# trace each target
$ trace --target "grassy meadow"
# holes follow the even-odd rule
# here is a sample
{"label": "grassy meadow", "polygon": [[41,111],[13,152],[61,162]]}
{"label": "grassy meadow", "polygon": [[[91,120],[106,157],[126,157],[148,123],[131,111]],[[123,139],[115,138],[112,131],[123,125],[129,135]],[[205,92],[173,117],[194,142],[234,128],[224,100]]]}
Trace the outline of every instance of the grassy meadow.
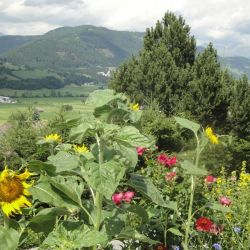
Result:
{"label": "grassy meadow", "polygon": [[[0,96],[11,96],[16,95],[20,97],[16,98],[17,103],[9,104],[0,103],[0,125],[6,123],[10,115],[15,112],[20,111],[24,111],[29,107],[33,107],[38,108],[44,112],[40,113],[42,119],[47,120],[51,118],[56,115],[59,111],[62,105],[71,105],[73,108],[72,112],[69,112],[69,118],[72,117],[82,111],[85,111],[91,108],[90,107],[86,107],[83,103],[86,96],[91,92],[98,88],[95,86],[65,86],[67,87],[57,90],[52,90],[46,89],[29,91],[27,90],[22,90],[0,89]],[[51,91],[59,92],[63,95],[63,93],[71,93],[72,97],[40,97],[22,98],[23,93],[28,93],[34,96],[38,94],[41,96],[45,95],[50,95]],[[79,95],[83,95],[85,97],[79,97]]]}
{"label": "grassy meadow", "polygon": [[22,90],[8,89],[6,88],[0,89],[0,96],[5,96],[22,98],[22,97],[26,98],[27,97],[50,97],[57,96],[55,97],[61,96],[59,97],[68,96],[78,96],[84,97],[88,95],[91,92],[97,89],[99,87],[95,85],[84,85],[80,86],[72,84],[71,85],[67,85],[63,88],[59,89],[47,89],[27,90]]}

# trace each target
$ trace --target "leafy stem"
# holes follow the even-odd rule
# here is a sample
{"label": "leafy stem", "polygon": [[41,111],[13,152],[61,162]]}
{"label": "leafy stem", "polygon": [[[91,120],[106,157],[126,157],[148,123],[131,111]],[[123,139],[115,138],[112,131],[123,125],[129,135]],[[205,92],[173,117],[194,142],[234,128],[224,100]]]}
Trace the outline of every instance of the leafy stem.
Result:
{"label": "leafy stem", "polygon": [[[102,206],[103,196],[100,192],[96,192],[94,200],[96,212],[96,220],[94,226],[95,230],[98,231],[99,231],[101,222],[102,212]],[[98,147],[98,162],[100,166],[104,161],[104,155],[103,142],[101,138],[99,136],[97,132],[96,135],[96,139]],[[95,250],[98,248],[95,246],[93,246],[93,250]]]}
{"label": "leafy stem", "polygon": [[[191,175],[190,180],[191,178],[190,193],[190,199],[188,213],[188,217],[186,225],[184,242],[183,246],[185,250],[188,250],[189,235],[190,231],[190,227],[193,215],[192,214],[194,197],[195,189],[195,184],[196,186],[195,180],[196,180],[194,175]],[[197,144],[196,149],[195,168],[198,168],[199,162],[200,154],[202,151],[202,149],[200,147],[200,142],[197,133],[195,133],[196,140]]]}

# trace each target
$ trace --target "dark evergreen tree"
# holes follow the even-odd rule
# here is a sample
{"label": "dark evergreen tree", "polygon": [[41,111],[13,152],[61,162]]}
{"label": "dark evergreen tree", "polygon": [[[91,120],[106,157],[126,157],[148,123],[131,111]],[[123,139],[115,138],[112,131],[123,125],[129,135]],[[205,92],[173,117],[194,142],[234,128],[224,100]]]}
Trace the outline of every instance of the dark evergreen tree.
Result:
{"label": "dark evergreen tree", "polygon": [[228,72],[221,69],[216,50],[213,47],[211,42],[204,51],[198,55],[193,67],[192,72],[193,76],[193,80],[189,83],[188,88],[187,95],[186,93],[185,109],[189,111],[197,120],[205,126],[215,126],[218,128],[222,128],[225,132],[225,128],[228,111],[229,101],[229,97],[230,89],[233,83],[233,79]]}
{"label": "dark evergreen tree", "polygon": [[177,18],[173,13],[169,12],[165,14],[162,22],[158,21],[155,28],[147,29],[144,41],[144,47],[137,58],[133,57],[126,62],[114,73],[109,86],[119,92],[125,92],[136,101],[142,104],[149,102],[154,99],[156,99],[160,107],[167,114],[172,114],[178,112],[182,106],[181,100],[186,89],[188,83],[191,79],[189,74],[191,66],[194,63],[196,47],[194,38],[189,34],[190,30],[190,27],[186,25],[182,17]]}
{"label": "dark evergreen tree", "polygon": [[250,85],[247,77],[245,75],[238,81],[236,81],[232,89],[231,95],[231,99],[229,109],[228,121],[230,125],[231,130],[235,133],[234,134],[241,138],[246,139],[244,138],[249,137],[250,140]]}

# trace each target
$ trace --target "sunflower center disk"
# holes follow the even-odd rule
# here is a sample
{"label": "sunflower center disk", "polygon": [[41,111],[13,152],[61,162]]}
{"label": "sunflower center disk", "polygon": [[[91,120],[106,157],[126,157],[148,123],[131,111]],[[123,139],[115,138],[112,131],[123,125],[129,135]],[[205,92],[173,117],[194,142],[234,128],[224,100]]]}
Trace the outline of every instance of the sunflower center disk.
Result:
{"label": "sunflower center disk", "polygon": [[6,179],[1,182],[0,183],[0,202],[11,202],[15,200],[21,196],[23,192],[24,188],[22,184],[18,178],[14,177],[13,178],[7,177]]}

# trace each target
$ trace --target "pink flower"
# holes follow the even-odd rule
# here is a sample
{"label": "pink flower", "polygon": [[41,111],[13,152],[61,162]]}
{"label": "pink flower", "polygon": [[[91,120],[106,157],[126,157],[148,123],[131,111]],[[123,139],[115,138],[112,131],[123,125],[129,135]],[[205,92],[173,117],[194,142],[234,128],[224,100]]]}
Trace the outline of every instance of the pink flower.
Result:
{"label": "pink flower", "polygon": [[216,182],[217,178],[213,177],[215,176],[210,175],[208,176],[206,176],[205,181],[206,184],[211,184],[215,182]]}
{"label": "pink flower", "polygon": [[169,172],[171,173],[167,173],[165,176],[166,181],[171,181],[175,178],[176,174],[176,172]]}
{"label": "pink flower", "polygon": [[166,161],[170,160],[169,159],[167,155],[166,154],[163,154],[159,155],[157,159],[159,163],[165,165]]}
{"label": "pink flower", "polygon": [[210,229],[209,232],[209,233],[217,235],[223,232],[223,227],[224,226],[220,225],[213,224]]}
{"label": "pink flower", "polygon": [[133,191],[128,191],[124,193],[123,198],[124,201],[130,203],[133,198],[135,194]]}
{"label": "pink flower", "polygon": [[163,154],[159,155],[157,159],[159,163],[164,165],[170,167],[178,162],[177,161],[177,160],[175,156],[171,158],[172,157],[168,157],[166,154]]}
{"label": "pink flower", "polygon": [[140,156],[144,155],[143,154],[146,149],[147,148],[141,147],[137,147],[136,150],[138,155]]}
{"label": "pink flower", "polygon": [[231,200],[228,198],[224,196],[222,198],[221,196],[219,200],[221,204],[221,205],[225,206],[229,206],[231,204]]}
{"label": "pink flower", "polygon": [[169,167],[170,167],[176,164],[177,162],[177,160],[175,156],[171,158],[168,158],[168,160],[166,160],[165,164]]}
{"label": "pink flower", "polygon": [[118,205],[122,202],[124,194],[122,192],[120,193],[114,194],[112,197],[113,202],[117,205]]}

